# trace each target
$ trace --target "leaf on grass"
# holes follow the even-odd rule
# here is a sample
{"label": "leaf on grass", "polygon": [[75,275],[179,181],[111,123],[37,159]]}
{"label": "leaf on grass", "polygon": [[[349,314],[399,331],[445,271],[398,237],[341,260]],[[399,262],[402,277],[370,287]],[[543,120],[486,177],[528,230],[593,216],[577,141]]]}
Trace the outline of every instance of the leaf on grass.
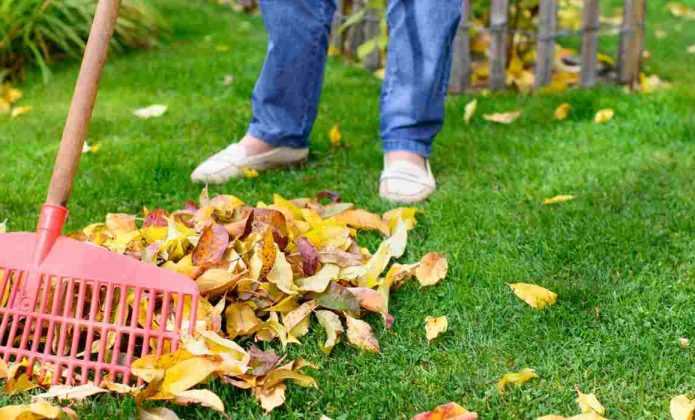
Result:
{"label": "leaf on grass", "polygon": [[22,373],[17,376],[10,375],[10,377],[5,384],[4,389],[6,394],[10,396],[25,392],[38,387],[39,385],[31,379],[27,373]]}
{"label": "leaf on grass", "polygon": [[466,104],[464,111],[464,120],[466,124],[469,124],[475,113],[477,109],[477,99],[475,99]]}
{"label": "leaf on grass", "polygon": [[568,103],[563,103],[557,107],[554,112],[554,116],[556,120],[565,120],[568,116],[571,109],[571,105]]}
{"label": "leaf on grass", "polygon": [[447,331],[448,327],[448,320],[446,316],[437,317],[427,316],[425,319],[425,324],[426,336],[429,343],[436,338],[441,334]]}
{"label": "leaf on grass", "polygon": [[396,226],[392,231],[392,233],[388,241],[392,257],[396,258],[400,258],[405,252],[407,244],[408,236],[408,231],[406,223],[402,219],[398,219]]}
{"label": "leaf on grass", "polygon": [[411,207],[401,207],[388,211],[383,214],[383,218],[388,224],[392,233],[396,229],[399,220],[403,220],[406,226],[407,230],[411,230],[416,226],[417,222],[416,216],[419,211],[417,208]]}
{"label": "leaf on grass", "polygon": [[544,199],[543,203],[544,205],[548,205],[562,203],[576,199],[574,195],[557,195],[550,198]]}
{"label": "leaf on grass", "polygon": [[605,409],[604,407],[593,393],[589,394],[583,394],[577,386],[576,390],[578,397],[575,399],[582,413],[591,413],[593,412],[603,416],[605,413]]}
{"label": "leaf on grass", "polygon": [[352,313],[358,313],[360,309],[359,301],[351,292],[344,287],[332,282],[324,293],[317,296],[317,301],[321,307],[328,309],[351,312]]}
{"label": "leaf on grass", "polygon": [[22,420],[45,419],[58,419],[63,411],[60,407],[52,405],[44,401],[38,401],[31,404],[17,405],[9,405],[0,408],[0,419],[5,420]]}
{"label": "leaf on grass", "polygon": [[188,390],[177,393],[174,398],[174,402],[181,405],[198,404],[212,409],[219,412],[225,413],[224,404],[218,395],[209,390],[199,389],[194,390]]}
{"label": "leaf on grass", "polygon": [[13,108],[10,114],[11,118],[15,118],[30,112],[33,108],[30,106],[21,106]]}
{"label": "leaf on grass", "polygon": [[688,46],[686,52],[690,54],[695,54],[695,44]]}
{"label": "leaf on grass", "polygon": [[255,178],[259,176],[259,172],[256,169],[247,167],[242,167],[241,170],[242,174],[245,178],[250,179]]}
{"label": "leaf on grass", "polygon": [[362,287],[373,287],[377,285],[379,278],[391,260],[392,254],[390,240],[386,238],[380,245],[376,252],[374,253],[365,266],[365,274],[359,278],[358,285]]}
{"label": "leaf on grass", "polygon": [[576,415],[571,417],[567,417],[559,415],[548,415],[536,418],[536,420],[606,420],[605,418],[594,412],[589,413],[584,413]]}
{"label": "leaf on grass", "polygon": [[525,283],[508,284],[513,291],[515,295],[527,303],[527,304],[536,309],[542,309],[555,303],[557,299],[557,294],[538,285]]}
{"label": "leaf on grass", "polygon": [[330,264],[325,264],[317,273],[309,277],[297,279],[296,283],[301,291],[322,293],[325,291],[332,280],[336,279],[341,270],[338,266]]}
{"label": "leaf on grass", "polygon": [[48,391],[34,396],[33,399],[47,399],[56,398],[62,400],[81,400],[97,394],[107,392],[107,390],[90,383],[78,386],[60,385],[54,385],[50,387]]}
{"label": "leaf on grass", "polygon": [[164,379],[161,385],[160,392],[175,395],[201,383],[220,367],[220,362],[212,357],[204,356],[200,356],[184,360],[167,369],[165,375]]}
{"label": "leaf on grass", "polygon": [[[680,348],[685,349],[689,347],[689,339],[685,337],[681,337],[680,339],[679,337],[679,344]],[[1,378],[2,378],[1,374],[0,377]]]}
{"label": "leaf on grass", "polygon": [[192,261],[194,265],[202,267],[209,267],[220,263],[229,244],[230,239],[229,234],[223,225],[215,223],[204,228],[201,234],[198,242],[192,253]]}
{"label": "leaf on grass", "polygon": [[525,368],[518,372],[512,372],[504,374],[501,379],[497,383],[497,388],[500,394],[504,393],[506,388],[508,384],[520,385],[525,383],[530,380],[534,378],[538,378],[538,376],[533,369]]}
{"label": "leaf on grass", "polygon": [[521,116],[521,111],[516,111],[512,112],[500,113],[487,114],[483,115],[483,118],[488,121],[503,124],[510,124]]}
{"label": "leaf on grass", "polygon": [[380,352],[379,344],[373,333],[371,326],[367,323],[361,320],[352,317],[346,314],[347,328],[347,338],[350,343],[363,350],[376,353]]}
{"label": "leaf on grass", "polygon": [[164,407],[156,407],[152,408],[147,408],[149,409],[141,408],[139,410],[139,420],[179,420],[179,418],[174,411]]}
{"label": "leaf on grass", "polygon": [[598,124],[602,124],[607,122],[611,120],[614,116],[614,110],[609,108],[608,109],[604,109],[600,110],[596,113],[594,118],[594,122]]}
{"label": "leaf on grass", "polygon": [[90,145],[85,141],[82,148],[82,154],[95,153],[97,153],[101,148],[101,144],[96,144]]}
{"label": "leaf on grass", "polygon": [[431,252],[423,256],[414,274],[422,287],[435,285],[436,284],[446,277],[448,270],[448,260],[442,255],[435,252]]}
{"label": "leaf on grass", "polygon": [[321,346],[321,350],[328,355],[339,340],[340,336],[344,331],[342,324],[338,315],[331,311],[327,310],[317,310],[315,314],[320,324],[326,332],[326,342]]}
{"label": "leaf on grass", "polygon": [[673,419],[674,420],[693,420],[695,417],[695,399],[691,400],[685,395],[679,395],[672,398],[670,402],[670,413]]}
{"label": "leaf on grass", "polygon": [[454,402],[450,402],[439,406],[432,410],[432,411],[420,413],[414,416],[411,420],[477,420],[478,416],[477,413],[468,411],[465,408]]}
{"label": "leaf on grass", "polygon": [[165,105],[158,104],[154,104],[147,107],[137,109],[133,111],[133,115],[139,118],[143,119],[147,119],[160,117],[167,111],[168,107]]}
{"label": "leaf on grass", "polygon": [[384,235],[388,235],[390,230],[388,224],[380,216],[362,209],[351,209],[343,212],[333,218],[336,222],[345,224],[356,229],[363,230],[377,230]]}
{"label": "leaf on grass", "polygon": [[261,406],[266,412],[270,412],[274,409],[284,404],[285,400],[286,385],[283,382],[270,389],[266,389],[262,387],[257,387],[253,389],[254,395],[261,404]]}
{"label": "leaf on grass", "polygon": [[330,129],[329,134],[329,139],[330,141],[333,146],[338,146],[341,144],[342,136],[338,124],[336,124]]}

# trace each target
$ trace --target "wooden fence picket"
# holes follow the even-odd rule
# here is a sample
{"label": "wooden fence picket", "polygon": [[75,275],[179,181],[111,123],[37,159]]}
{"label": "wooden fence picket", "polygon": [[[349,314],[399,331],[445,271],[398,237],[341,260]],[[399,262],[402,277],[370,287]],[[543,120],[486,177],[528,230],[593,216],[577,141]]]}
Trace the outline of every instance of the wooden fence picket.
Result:
{"label": "wooden fence picket", "polygon": [[449,89],[450,93],[463,93],[468,87],[470,82],[471,72],[471,59],[469,29],[470,0],[462,0],[461,9],[461,18],[453,45],[452,50],[452,65]]}
{"label": "wooden fence picket", "polygon": [[505,89],[506,83],[507,46],[508,30],[508,0],[492,0],[491,4],[490,25],[489,30],[491,34],[490,53],[489,66],[490,64],[490,89],[495,90]]}
{"label": "wooden fence picket", "polygon": [[544,86],[551,82],[554,62],[555,46],[555,41],[557,26],[557,0],[541,0],[539,8],[539,16],[537,48],[536,58],[535,79],[535,83],[536,87]]}
{"label": "wooden fence picket", "polygon": [[584,0],[584,6],[582,20],[582,38],[581,61],[581,85],[585,87],[590,87],[595,85],[597,80],[597,67],[598,61],[597,57],[598,47],[598,32],[600,28],[599,15],[599,0]]}
{"label": "wooden fence picket", "polygon": [[646,0],[625,0],[618,61],[618,81],[625,84],[634,85],[638,82],[639,78],[641,59],[643,49],[645,16],[646,12]]}

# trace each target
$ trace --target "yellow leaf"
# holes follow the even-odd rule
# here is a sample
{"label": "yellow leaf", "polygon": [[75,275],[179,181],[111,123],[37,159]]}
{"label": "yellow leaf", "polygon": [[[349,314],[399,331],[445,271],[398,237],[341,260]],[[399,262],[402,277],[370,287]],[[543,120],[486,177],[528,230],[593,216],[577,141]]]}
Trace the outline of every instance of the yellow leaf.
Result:
{"label": "yellow leaf", "polygon": [[146,107],[137,109],[133,111],[133,115],[139,118],[143,119],[147,119],[160,117],[166,112],[168,107],[166,105],[156,104]]}
{"label": "yellow leaf", "polygon": [[156,407],[147,409],[143,408],[139,408],[139,420],[179,420],[179,417],[171,410],[167,408],[163,407]]}
{"label": "yellow leaf", "polygon": [[329,134],[329,139],[330,141],[333,146],[338,146],[341,144],[342,136],[338,124],[336,124],[330,129]]}
{"label": "yellow leaf", "polygon": [[518,372],[512,372],[504,374],[497,384],[497,388],[500,394],[504,393],[506,388],[507,384],[521,385],[534,378],[538,378],[538,376],[533,369],[525,368]]}
{"label": "yellow leaf", "polygon": [[5,393],[10,396],[22,393],[38,387],[39,385],[29,377],[27,373],[22,373],[16,377],[12,374],[11,374],[4,387]]}
{"label": "yellow leaf", "polygon": [[93,153],[97,153],[101,148],[101,144],[95,144],[90,146],[86,141],[85,141],[82,148],[82,154]]}
{"label": "yellow leaf", "polygon": [[679,395],[672,398],[670,402],[670,413],[673,419],[674,420],[693,420],[695,417],[695,400],[691,400],[685,395]]}
{"label": "yellow leaf", "polygon": [[430,342],[443,333],[447,331],[448,327],[448,320],[446,316],[437,317],[427,316],[425,319],[425,325],[426,335],[428,342]]}
{"label": "yellow leaf", "polygon": [[325,291],[331,281],[337,278],[340,272],[340,268],[336,265],[330,264],[325,264],[317,273],[309,277],[297,279],[296,283],[301,291],[321,293]]}
{"label": "yellow leaf", "polygon": [[2,100],[6,101],[10,105],[16,102],[21,99],[23,95],[21,91],[8,85],[0,86],[0,92],[2,92]]}
{"label": "yellow leaf", "polygon": [[267,413],[284,404],[285,398],[286,385],[283,382],[270,389],[265,389],[262,387],[257,387],[253,389],[254,396],[256,397],[261,404],[261,406]]}
{"label": "yellow leaf", "polygon": [[605,415],[605,408],[598,400],[594,393],[589,394],[585,394],[580,391],[578,387],[576,390],[578,396],[576,401],[582,413],[589,413],[593,412],[601,415]]}
{"label": "yellow leaf", "polygon": [[38,401],[31,404],[19,405],[11,405],[0,408],[0,419],[5,420],[22,420],[45,419],[56,419],[61,416],[62,410],[60,407],[52,405],[44,401]]}
{"label": "yellow leaf", "polygon": [[159,392],[176,395],[204,381],[221,366],[219,361],[207,356],[198,356],[182,361],[167,369]]}
{"label": "yellow leaf", "polygon": [[648,76],[643,73],[640,73],[640,79],[639,88],[641,92],[646,93],[651,93],[661,89],[668,88],[670,84],[660,79],[658,75],[652,75]]}
{"label": "yellow leaf", "polygon": [[230,339],[233,339],[238,336],[242,335],[242,336],[251,334],[257,330],[261,325],[262,321],[256,316],[254,311],[246,302],[239,302],[228,305],[225,311],[226,325],[226,331]]}
{"label": "yellow leaf", "polygon": [[244,177],[249,179],[258,177],[259,175],[258,171],[256,169],[245,167],[242,168],[242,173]]}
{"label": "yellow leaf", "polygon": [[27,113],[31,111],[33,107],[29,106],[20,106],[12,109],[11,114],[10,113],[11,118],[15,118]]}
{"label": "yellow leaf", "polygon": [[568,103],[564,103],[560,105],[559,105],[554,112],[554,116],[556,120],[563,120],[567,118],[571,109],[571,105]]}
{"label": "yellow leaf", "polygon": [[598,111],[595,116],[594,118],[594,122],[598,124],[602,124],[607,122],[611,120],[614,116],[614,110],[609,108],[605,109],[603,109]]}
{"label": "yellow leaf", "polygon": [[[681,337],[680,339],[679,337],[679,346],[683,349],[685,349],[689,347],[689,339],[685,337]],[[1,374],[0,377],[1,378],[2,378]]]}
{"label": "yellow leaf", "polygon": [[11,108],[11,104],[4,99],[2,98],[0,98],[0,115],[7,114],[10,112]]}
{"label": "yellow leaf", "polygon": [[686,52],[690,54],[695,54],[695,44],[688,46]]}
{"label": "yellow leaf", "polygon": [[532,307],[536,309],[542,309],[547,306],[554,304],[557,299],[557,295],[551,291],[534,284],[522,283],[509,284],[509,285],[516,295]]}
{"label": "yellow leaf", "polygon": [[549,198],[545,199],[543,202],[544,205],[549,205],[554,204],[561,203],[573,200],[575,199],[575,195],[556,195],[556,196]]}
{"label": "yellow leaf", "polygon": [[371,288],[377,285],[379,276],[383,273],[391,258],[391,249],[389,239],[383,241],[376,252],[369,260],[365,266],[365,274],[359,278],[358,285],[362,287],[367,287]]}
{"label": "yellow leaf", "polygon": [[400,258],[405,252],[407,244],[408,236],[408,230],[405,222],[401,219],[399,219],[398,222],[392,232],[391,236],[388,240],[389,245],[392,257],[396,258]]}
{"label": "yellow leaf", "polygon": [[136,217],[132,215],[120,213],[110,213],[106,215],[106,226],[108,230],[116,234],[121,233],[127,233],[135,231],[137,229],[136,224]]}
{"label": "yellow leaf", "polygon": [[293,280],[293,274],[291,265],[287,261],[284,254],[278,249],[276,244],[276,258],[273,267],[267,275],[268,281],[274,284],[283,292],[289,295],[294,295],[298,293],[298,289]]}
{"label": "yellow leaf", "polygon": [[315,314],[320,324],[326,332],[326,342],[321,347],[322,351],[327,354],[331,352],[332,349],[338,341],[340,336],[344,331],[342,324],[338,315],[331,311],[327,310],[320,310],[315,312]]}
{"label": "yellow leaf", "polygon": [[477,109],[477,99],[475,99],[466,104],[464,111],[464,120],[466,124],[469,124],[475,113]]}
{"label": "yellow leaf", "polygon": [[415,275],[417,279],[422,287],[435,285],[436,284],[446,277],[448,270],[448,262],[445,256],[435,252],[430,252],[423,257],[415,271]]}
{"label": "yellow leaf", "polygon": [[379,344],[376,338],[374,337],[371,326],[367,323],[361,320],[352,317],[346,314],[347,328],[347,338],[350,343],[363,350],[376,353],[380,352]]}
{"label": "yellow leaf", "polygon": [[483,118],[488,121],[504,124],[510,124],[520,117],[522,111],[516,111],[512,112],[500,113],[487,114],[483,115]]}
{"label": "yellow leaf", "polygon": [[416,215],[419,211],[417,208],[411,207],[401,207],[388,211],[384,213],[383,218],[388,224],[390,230],[393,234],[398,224],[398,221],[402,219],[405,224],[408,231],[415,227],[417,222]]}
{"label": "yellow leaf", "polygon": [[174,403],[186,405],[192,403],[201,405],[222,413],[225,412],[224,404],[218,395],[209,390],[200,389],[188,390],[175,394]]}
{"label": "yellow leaf", "polygon": [[217,296],[222,294],[229,289],[233,288],[237,283],[240,276],[232,273],[225,269],[213,268],[207,270],[195,280],[201,293],[206,296]]}
{"label": "yellow leaf", "polygon": [[383,220],[380,216],[362,209],[352,209],[343,212],[333,217],[332,220],[338,223],[344,224],[359,230],[377,230],[384,235],[389,235],[389,228],[388,223]]}

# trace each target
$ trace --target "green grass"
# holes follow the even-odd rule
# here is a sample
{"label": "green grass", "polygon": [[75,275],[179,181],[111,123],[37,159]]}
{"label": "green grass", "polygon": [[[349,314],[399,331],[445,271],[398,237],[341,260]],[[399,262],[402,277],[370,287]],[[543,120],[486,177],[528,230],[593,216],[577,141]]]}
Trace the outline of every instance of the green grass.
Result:
{"label": "green grass", "polygon": [[[322,413],[334,418],[404,418],[451,400],[481,413],[484,419],[525,419],[553,413],[576,414],[574,386],[597,394],[613,419],[665,419],[670,398],[683,392],[695,396],[695,348],[680,350],[677,340],[683,335],[695,339],[692,308],[695,297],[695,77],[695,56],[684,52],[695,40],[695,25],[669,17],[660,2],[650,2],[647,48],[653,54],[646,67],[674,84],[671,90],[651,95],[627,94],[615,87],[531,96],[504,94],[479,97],[478,117],[469,125],[463,124],[463,109],[471,96],[449,98],[448,119],[432,160],[441,188],[423,207],[424,214],[403,260],[412,262],[431,249],[449,255],[450,275],[442,284],[422,291],[412,283],[395,293],[392,303],[395,328],[386,332],[374,321],[383,352],[379,355],[364,354],[341,343],[328,358],[317,349],[324,336],[318,327],[289,351],[290,357],[303,356],[318,364],[318,391],[289,385],[287,402],[272,417],[317,419]],[[263,59],[264,38],[259,17],[238,16],[221,8],[179,0],[159,1],[176,34],[169,48],[112,57],[105,74],[88,142],[103,144],[98,154],[85,155],[71,205],[70,229],[101,219],[108,212],[138,212],[143,206],[176,208],[200,192],[187,178],[197,162],[243,134],[251,111],[248,98]],[[334,59],[329,66],[309,164],[292,170],[266,172],[256,179],[235,181],[211,191],[235,194],[250,202],[270,199],[273,191],[288,197],[309,195],[324,188],[340,191],[346,199],[379,212],[390,208],[375,192],[381,164],[378,136],[378,79]],[[65,63],[46,86],[35,73],[22,88],[33,112],[14,120],[0,120],[0,219],[8,218],[11,230],[31,230],[44,195],[77,69]],[[84,419],[131,419],[136,409],[133,400],[100,396],[76,407]],[[558,304],[545,311],[534,311],[513,296],[506,283],[518,281],[534,282],[558,292]],[[262,411],[248,393],[214,383],[233,418],[262,418]],[[499,396],[494,384],[503,373],[526,367],[535,368],[541,378]],[[428,346],[422,323],[427,315],[448,315],[450,332]],[[484,122],[479,114],[523,109],[524,115],[510,127]],[[154,103],[169,104],[169,112],[162,118],[144,121],[132,117],[132,109]],[[348,148],[333,150],[325,134],[339,122]],[[220,418],[208,409],[175,407],[181,418]],[[607,125],[595,125],[590,120],[597,109],[613,107],[617,116]],[[552,121],[552,112],[561,102],[570,102],[574,108],[567,122]],[[541,206],[543,199],[557,194],[576,194],[577,200],[556,206]],[[655,27],[668,31],[668,38],[658,41],[653,35]],[[225,74],[235,74],[235,83],[226,88],[221,82]],[[229,46],[230,52],[219,52],[219,45]]]}

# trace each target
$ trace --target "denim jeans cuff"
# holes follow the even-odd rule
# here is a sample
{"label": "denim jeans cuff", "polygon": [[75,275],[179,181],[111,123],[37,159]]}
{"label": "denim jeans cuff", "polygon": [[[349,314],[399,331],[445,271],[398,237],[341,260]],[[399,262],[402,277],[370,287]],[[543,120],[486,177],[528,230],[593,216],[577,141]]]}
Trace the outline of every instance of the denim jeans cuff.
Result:
{"label": "denim jeans cuff", "polygon": [[431,154],[432,150],[431,144],[426,144],[425,142],[416,140],[407,140],[403,139],[395,140],[391,140],[383,139],[383,148],[384,152],[401,151],[407,151],[415,153],[427,159]]}
{"label": "denim jeans cuff", "polygon": [[308,148],[309,144],[307,139],[295,136],[279,136],[271,134],[267,131],[257,125],[252,123],[248,128],[247,133],[252,136],[257,138],[274,147],[286,147],[298,149]]}

